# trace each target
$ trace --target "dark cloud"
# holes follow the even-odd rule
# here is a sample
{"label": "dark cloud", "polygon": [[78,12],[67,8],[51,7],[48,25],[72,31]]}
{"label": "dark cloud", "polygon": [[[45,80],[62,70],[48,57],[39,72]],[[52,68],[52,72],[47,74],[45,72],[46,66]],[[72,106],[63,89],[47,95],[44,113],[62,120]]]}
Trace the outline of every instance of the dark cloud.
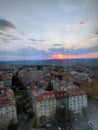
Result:
{"label": "dark cloud", "polygon": [[40,42],[45,42],[47,40],[37,40]]}
{"label": "dark cloud", "polygon": [[23,32],[20,33],[23,35],[25,35],[25,33]]}
{"label": "dark cloud", "polygon": [[[52,48],[48,50],[50,50],[49,53],[51,52],[51,54],[55,54],[53,53],[57,54],[62,53],[60,54],[71,55],[80,55],[94,52],[98,52],[98,44],[94,45],[96,46],[85,48],[76,49],[70,48],[71,49],[65,48]],[[47,53],[48,53],[48,52],[47,51]]]}
{"label": "dark cloud", "polygon": [[74,49],[69,49],[69,53],[72,55],[77,55],[78,53],[78,55],[90,53],[94,52],[98,52],[98,45],[96,44],[95,46],[86,48]]}
{"label": "dark cloud", "polygon": [[1,37],[2,41],[6,41],[2,39],[11,40],[22,40],[16,36],[8,34],[6,34],[2,32],[0,32],[0,39]]}
{"label": "dark cloud", "polygon": [[86,23],[82,21],[81,20],[79,24],[83,25],[84,24]]}
{"label": "dark cloud", "polygon": [[55,53],[54,52],[58,54],[59,53],[67,53],[68,51],[68,50],[62,47],[60,48],[50,48],[49,51],[50,49],[49,53],[51,50],[51,53]]}
{"label": "dark cloud", "polygon": [[4,36],[6,35],[2,32],[0,32],[1,37],[2,36]]}
{"label": "dark cloud", "polygon": [[98,30],[96,30],[95,33],[95,35],[98,35]]}
{"label": "dark cloud", "polygon": [[0,19],[0,30],[4,30],[5,31],[9,29],[15,29],[15,26],[10,22],[4,19]]}
{"label": "dark cloud", "polygon": [[0,38],[1,39],[3,43],[7,43],[11,41],[7,38],[5,37],[1,37],[3,38]]}
{"label": "dark cloud", "polygon": [[43,39],[39,40],[33,39],[28,39],[31,41],[43,42],[47,41]]}
{"label": "dark cloud", "polygon": [[10,40],[21,40],[21,39],[13,35],[8,34],[6,35],[9,39],[10,37]]}
{"label": "dark cloud", "polygon": [[36,39],[28,39],[31,41],[36,41]]}
{"label": "dark cloud", "polygon": [[54,46],[63,46],[60,44],[54,44]]}

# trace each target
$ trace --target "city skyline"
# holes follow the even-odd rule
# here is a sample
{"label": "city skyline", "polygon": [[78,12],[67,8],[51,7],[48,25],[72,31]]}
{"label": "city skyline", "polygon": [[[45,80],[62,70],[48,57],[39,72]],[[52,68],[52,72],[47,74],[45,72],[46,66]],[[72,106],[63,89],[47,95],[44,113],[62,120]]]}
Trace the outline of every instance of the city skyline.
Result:
{"label": "city skyline", "polygon": [[60,59],[81,58],[98,58],[98,14],[98,1],[96,0],[41,0],[0,0],[0,47],[0,60],[31,60],[54,59]]}

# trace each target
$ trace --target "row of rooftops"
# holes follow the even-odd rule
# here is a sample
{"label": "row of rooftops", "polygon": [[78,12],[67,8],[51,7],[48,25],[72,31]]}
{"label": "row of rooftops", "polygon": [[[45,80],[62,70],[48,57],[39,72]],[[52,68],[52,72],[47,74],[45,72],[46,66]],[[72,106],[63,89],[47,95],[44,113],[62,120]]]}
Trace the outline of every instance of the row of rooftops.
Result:
{"label": "row of rooftops", "polygon": [[[62,67],[58,69],[57,67],[53,66],[41,66],[42,70],[38,70],[37,71],[36,66],[33,68],[26,67],[22,68],[21,69],[18,74],[19,77],[22,82],[24,82],[25,85],[25,81],[29,80],[28,79],[32,81],[30,82],[36,81],[40,81],[41,79],[45,79],[45,78],[50,76],[51,78],[51,74],[56,76],[59,77],[57,76],[62,76],[62,79],[66,81],[68,80],[72,81],[70,80],[75,80],[77,79],[83,81],[81,82],[85,82],[87,80],[88,83],[90,81],[91,83],[93,79],[91,78],[95,75],[98,75],[98,72],[95,73],[95,70],[94,72],[92,71],[85,73],[87,72],[79,72],[75,70],[66,69],[63,67]],[[1,81],[3,81],[12,80],[12,76],[13,74],[12,70],[10,73],[7,69],[6,72],[6,74],[4,70],[5,75],[4,73],[3,76],[1,73],[0,80]],[[2,70],[1,72],[3,73]],[[28,70],[29,68],[29,72]]]}
{"label": "row of rooftops", "polygon": [[[19,73],[19,77],[22,82],[25,82],[23,83],[24,85],[27,80],[27,83],[30,79],[31,82],[36,81],[41,81],[42,79],[45,80],[45,79],[50,77],[50,78],[54,76],[58,78],[59,76],[63,76],[62,77],[63,82],[64,80],[69,82],[70,81],[68,80],[73,81],[77,79],[81,80],[81,82],[85,82],[86,81],[91,83],[91,81],[92,83],[94,79],[90,76],[92,75],[93,77],[94,73],[93,72],[91,73],[79,72],[71,70],[65,70],[63,67],[63,71],[58,70],[57,72],[54,68],[50,68],[46,67],[44,69],[44,65],[42,70],[39,70],[41,71],[34,69],[36,70],[32,69],[31,71],[27,71],[27,73],[25,69],[23,71],[22,69]],[[49,68],[49,72],[48,70]],[[24,71],[25,70],[25,73]]]}
{"label": "row of rooftops", "polygon": [[44,100],[57,99],[62,99],[71,97],[80,96],[86,95],[86,93],[83,89],[79,88],[67,88],[66,90],[62,90],[54,91],[55,90],[51,91],[41,91],[36,88],[34,88],[30,87],[29,90],[32,97],[38,96],[37,97],[37,101],[40,102]]}
{"label": "row of rooftops", "polygon": [[12,78],[13,72],[8,72],[10,71],[3,72],[3,70],[0,74],[0,81],[3,81],[12,80]]}

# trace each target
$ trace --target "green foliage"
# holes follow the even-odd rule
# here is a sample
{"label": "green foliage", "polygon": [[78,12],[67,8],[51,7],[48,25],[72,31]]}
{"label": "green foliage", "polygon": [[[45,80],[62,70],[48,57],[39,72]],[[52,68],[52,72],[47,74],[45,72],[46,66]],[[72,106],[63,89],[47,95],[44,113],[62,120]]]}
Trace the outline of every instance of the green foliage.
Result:
{"label": "green foliage", "polygon": [[74,113],[70,110],[64,105],[62,106],[64,107],[61,107],[57,108],[55,117],[55,121],[59,124],[63,124],[63,125],[74,120],[75,116],[74,118]]}
{"label": "green foliage", "polygon": [[49,79],[48,82],[47,86],[46,91],[50,91],[53,90],[53,84],[51,83],[51,79]]}
{"label": "green foliage", "polygon": [[46,117],[45,116],[41,116],[40,119],[40,124],[44,125],[46,121]]}
{"label": "green foliage", "polygon": [[18,124],[14,124],[14,120],[13,118],[10,122],[9,127],[8,125],[8,130],[17,130],[18,126]]}
{"label": "green foliage", "polygon": [[32,123],[32,127],[35,127],[33,128],[37,127],[37,120],[38,119],[34,118]]}
{"label": "green foliage", "polygon": [[18,124],[13,124],[8,126],[8,130],[17,130],[18,126]]}
{"label": "green foliage", "polygon": [[40,128],[40,127],[37,122],[37,118],[34,118],[32,122],[32,128]]}
{"label": "green foliage", "polygon": [[67,120],[67,116],[66,109],[65,107],[58,107],[56,111],[55,120],[58,124],[65,124],[66,120]]}
{"label": "green foliage", "polygon": [[68,116],[70,121],[74,120],[75,116],[74,117],[74,112],[70,110],[68,110],[69,115]]}

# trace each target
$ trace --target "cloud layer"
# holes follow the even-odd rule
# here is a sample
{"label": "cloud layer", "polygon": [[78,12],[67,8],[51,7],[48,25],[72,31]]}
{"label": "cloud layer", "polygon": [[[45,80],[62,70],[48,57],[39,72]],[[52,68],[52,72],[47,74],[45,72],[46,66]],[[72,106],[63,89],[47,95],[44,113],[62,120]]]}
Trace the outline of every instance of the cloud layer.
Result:
{"label": "cloud layer", "polygon": [[10,22],[4,19],[0,19],[0,30],[2,30],[6,31],[10,29],[15,29],[15,26]]}
{"label": "cloud layer", "polygon": [[21,59],[46,59],[58,57],[59,58],[64,58],[77,57],[75,58],[81,57],[79,58],[88,57],[97,57],[96,55],[98,51],[98,0],[46,0],[19,0],[21,1],[13,0],[1,0],[0,3],[0,55],[0,59],[7,59],[8,57],[16,59],[14,57]]}

